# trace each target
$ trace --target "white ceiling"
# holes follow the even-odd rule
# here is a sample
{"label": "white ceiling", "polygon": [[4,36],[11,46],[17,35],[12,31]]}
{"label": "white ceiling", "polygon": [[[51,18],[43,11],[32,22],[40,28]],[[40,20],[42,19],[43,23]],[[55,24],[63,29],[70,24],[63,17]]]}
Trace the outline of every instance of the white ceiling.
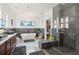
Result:
{"label": "white ceiling", "polygon": [[21,17],[29,15],[31,16],[33,16],[31,15],[36,16],[44,12],[45,11],[50,9],[56,6],[58,4],[56,3],[8,3],[4,4],[7,5],[10,9],[11,7],[11,9],[17,16],[18,17],[23,16]]}
{"label": "white ceiling", "polygon": [[26,11],[39,11],[47,9],[52,8],[58,4],[52,3],[10,3],[7,5],[11,6],[11,8],[15,11],[21,12]]}

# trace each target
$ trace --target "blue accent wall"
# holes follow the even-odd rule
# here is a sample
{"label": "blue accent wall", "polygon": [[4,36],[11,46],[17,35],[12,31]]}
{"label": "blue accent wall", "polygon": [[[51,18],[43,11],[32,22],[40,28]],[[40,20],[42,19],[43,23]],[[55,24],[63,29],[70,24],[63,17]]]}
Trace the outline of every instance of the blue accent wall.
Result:
{"label": "blue accent wall", "polygon": [[56,28],[52,28],[52,35],[55,35],[58,40],[59,36],[59,35]]}

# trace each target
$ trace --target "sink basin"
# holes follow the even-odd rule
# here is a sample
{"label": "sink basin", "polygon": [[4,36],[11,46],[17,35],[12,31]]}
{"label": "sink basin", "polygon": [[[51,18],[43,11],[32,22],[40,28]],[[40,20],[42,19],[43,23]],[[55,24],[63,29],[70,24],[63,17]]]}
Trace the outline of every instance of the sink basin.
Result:
{"label": "sink basin", "polygon": [[0,34],[0,37],[4,37],[8,35],[9,34]]}
{"label": "sink basin", "polygon": [[7,31],[3,34],[12,34],[16,32],[13,31]]}
{"label": "sink basin", "polygon": [[0,41],[4,40],[5,37],[9,35],[7,34],[0,34]]}

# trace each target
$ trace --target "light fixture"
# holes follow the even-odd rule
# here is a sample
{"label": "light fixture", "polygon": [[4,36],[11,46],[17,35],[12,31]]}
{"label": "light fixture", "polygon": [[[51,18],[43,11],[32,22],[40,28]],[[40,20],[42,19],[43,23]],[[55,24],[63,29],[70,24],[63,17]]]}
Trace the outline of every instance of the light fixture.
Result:
{"label": "light fixture", "polygon": [[30,8],[28,5],[26,8]]}
{"label": "light fixture", "polygon": [[18,9],[18,7],[16,6],[13,8]]}

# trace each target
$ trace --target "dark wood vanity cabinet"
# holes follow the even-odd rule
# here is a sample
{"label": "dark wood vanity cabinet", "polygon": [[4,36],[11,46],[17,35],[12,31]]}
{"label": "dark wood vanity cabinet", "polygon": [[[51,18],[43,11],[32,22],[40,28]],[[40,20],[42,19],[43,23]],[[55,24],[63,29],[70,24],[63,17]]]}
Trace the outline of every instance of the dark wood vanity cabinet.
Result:
{"label": "dark wood vanity cabinet", "polygon": [[15,35],[10,38],[5,42],[1,45],[0,46],[0,55],[9,55],[16,46],[16,35]]}
{"label": "dark wood vanity cabinet", "polygon": [[6,42],[7,43],[6,46],[6,54],[10,54],[11,50],[11,39]]}
{"label": "dark wood vanity cabinet", "polygon": [[6,53],[6,43],[2,43],[4,44],[0,45],[0,55],[5,55]]}
{"label": "dark wood vanity cabinet", "polygon": [[13,38],[12,36],[11,43],[11,50],[13,50],[16,45],[16,36],[14,36]]}

